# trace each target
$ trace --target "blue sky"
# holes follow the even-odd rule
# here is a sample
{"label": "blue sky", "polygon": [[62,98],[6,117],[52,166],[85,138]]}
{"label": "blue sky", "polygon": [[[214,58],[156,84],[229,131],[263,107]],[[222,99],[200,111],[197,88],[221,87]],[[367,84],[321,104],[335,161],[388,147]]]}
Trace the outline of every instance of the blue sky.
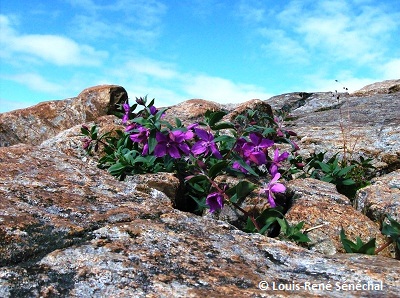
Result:
{"label": "blue sky", "polygon": [[126,88],[130,98],[147,95],[156,99],[156,105],[163,106],[175,104],[191,98],[201,98],[222,103],[242,102],[254,98],[267,99],[274,95],[298,91],[332,91],[338,88],[336,80],[353,91],[373,82],[400,78],[400,4],[398,0],[342,0],[322,1],[294,0],[290,1],[214,0],[51,0],[15,0],[0,2],[0,112],[27,107],[42,101],[75,97],[85,88],[101,84],[117,84]]}

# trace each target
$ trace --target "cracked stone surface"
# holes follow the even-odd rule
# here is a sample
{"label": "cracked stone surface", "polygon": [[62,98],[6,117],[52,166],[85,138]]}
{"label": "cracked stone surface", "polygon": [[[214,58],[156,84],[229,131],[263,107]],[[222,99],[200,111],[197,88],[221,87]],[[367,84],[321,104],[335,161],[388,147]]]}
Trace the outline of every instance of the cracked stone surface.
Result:
{"label": "cracked stone surface", "polygon": [[[179,193],[179,181],[171,174],[139,175],[119,182],[106,172],[95,167],[98,156],[88,157],[81,148],[80,124],[95,121],[105,131],[122,127],[115,117],[100,115],[72,121],[36,144],[28,138],[22,139],[24,143],[0,149],[0,297],[273,297],[397,297],[400,290],[400,261],[389,257],[340,253],[336,235],[339,224],[343,224],[352,236],[362,233],[366,237],[377,234],[384,209],[393,216],[398,215],[398,185],[399,119],[394,117],[399,105],[399,93],[389,84],[386,91],[373,92],[371,87],[366,94],[345,95],[340,106],[345,115],[349,111],[354,116],[352,130],[360,145],[356,151],[372,157],[386,175],[374,179],[372,185],[358,192],[358,210],[354,209],[348,200],[336,192],[333,185],[312,180],[293,180],[286,186],[295,198],[287,216],[294,222],[306,219],[307,227],[329,220],[328,229],[317,229],[309,237],[329,239],[331,246],[310,249],[261,235],[244,233],[225,221],[199,216],[174,209],[174,201]],[[291,125],[293,130],[300,132],[300,146],[306,151],[327,149],[330,153],[340,148],[337,120],[338,106],[328,93],[300,93],[273,98],[267,102],[273,107],[287,105],[297,117]],[[196,100],[191,102],[194,115],[187,115],[190,121],[201,115],[207,107],[231,111],[236,109]],[[376,289],[338,290],[338,286],[375,284]],[[307,283],[317,285],[334,285],[332,290],[303,288]],[[275,290],[272,283],[289,287],[295,285],[304,286],[298,290]],[[263,290],[258,286],[261,281],[268,282],[269,287]],[[249,104],[268,106],[253,99]],[[383,115],[385,105],[391,106],[388,114]],[[183,114],[185,102],[179,106]]]}

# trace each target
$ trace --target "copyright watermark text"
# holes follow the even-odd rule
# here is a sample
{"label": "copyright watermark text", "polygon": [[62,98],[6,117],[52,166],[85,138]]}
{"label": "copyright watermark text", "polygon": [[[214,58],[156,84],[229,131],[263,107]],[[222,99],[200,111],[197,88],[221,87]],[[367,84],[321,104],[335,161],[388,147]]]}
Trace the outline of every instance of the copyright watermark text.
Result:
{"label": "copyright watermark text", "polygon": [[275,281],[270,282],[263,280],[259,282],[258,286],[260,290],[268,291],[333,291],[383,291],[383,285],[382,281],[371,282],[349,283],[338,282],[332,283],[320,283],[304,282],[300,283],[292,282],[293,283],[273,282]]}

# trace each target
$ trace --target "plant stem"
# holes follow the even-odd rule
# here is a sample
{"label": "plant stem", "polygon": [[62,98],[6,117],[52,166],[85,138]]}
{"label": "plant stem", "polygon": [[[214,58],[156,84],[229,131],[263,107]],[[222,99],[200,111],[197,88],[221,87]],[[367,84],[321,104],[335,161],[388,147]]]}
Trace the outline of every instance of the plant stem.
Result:
{"label": "plant stem", "polygon": [[379,253],[386,248],[391,244],[393,243],[393,241],[391,238],[387,241],[389,242],[387,242],[375,250],[375,255]]}
{"label": "plant stem", "polygon": [[214,188],[215,188],[224,196],[225,200],[229,202],[236,208],[240,211],[252,221],[257,231],[260,231],[261,229],[259,225],[253,216],[248,213],[250,212],[248,212],[239,206],[237,203],[231,202],[229,197],[225,192],[225,191],[220,188],[215,181],[214,181],[207,176],[208,179]]}

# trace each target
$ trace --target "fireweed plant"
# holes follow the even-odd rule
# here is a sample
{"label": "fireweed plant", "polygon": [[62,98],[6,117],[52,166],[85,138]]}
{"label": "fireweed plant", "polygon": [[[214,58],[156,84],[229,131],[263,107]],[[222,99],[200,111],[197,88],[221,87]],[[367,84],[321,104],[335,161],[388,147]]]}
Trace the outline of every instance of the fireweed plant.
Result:
{"label": "fireweed plant", "polygon": [[[208,208],[211,213],[217,212],[228,205],[240,210],[247,219],[246,231],[265,233],[272,223],[282,223],[284,230],[290,232],[287,238],[299,242],[309,242],[308,236],[301,237],[300,226],[290,227],[286,220],[278,222],[278,218],[283,218],[283,208],[277,202],[276,195],[285,192],[286,188],[279,180],[283,178],[290,179],[291,167],[285,169],[290,152],[280,152],[274,144],[281,143],[290,143],[293,153],[299,148],[291,138],[295,133],[284,128],[281,120],[265,112],[249,110],[243,115],[239,115],[231,122],[221,121],[225,113],[221,111],[205,113],[205,120],[184,126],[180,119],[175,119],[174,125],[163,119],[168,109],[157,109],[154,105],[154,99],[147,103],[147,97],[136,99],[136,103],[131,106],[127,103],[122,105],[120,116],[126,129],[99,136],[96,125],[90,128],[83,126],[81,130],[86,137],[83,141],[84,149],[90,152],[98,150],[101,144],[104,148],[104,154],[99,161],[99,167],[107,170],[113,175],[124,181],[126,176],[141,173],[173,172],[184,186],[184,200],[195,202],[199,213]],[[268,200],[270,207],[261,214],[245,210],[239,204],[258,187],[250,181],[253,177],[263,184],[257,194],[260,200]],[[225,183],[217,183],[216,177],[226,175],[237,177],[239,182],[232,186]]]}

